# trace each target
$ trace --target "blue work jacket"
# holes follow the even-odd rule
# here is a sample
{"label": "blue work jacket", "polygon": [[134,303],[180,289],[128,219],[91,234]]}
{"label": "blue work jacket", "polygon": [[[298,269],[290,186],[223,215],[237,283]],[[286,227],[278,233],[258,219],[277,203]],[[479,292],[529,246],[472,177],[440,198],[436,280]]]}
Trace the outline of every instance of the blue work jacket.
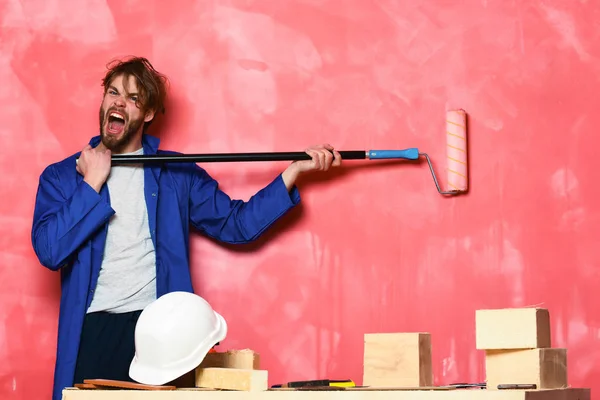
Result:
{"label": "blue work jacket", "polygon": [[[91,303],[101,267],[109,218],[116,212],[111,207],[108,188],[105,184],[98,194],[76,170],[76,160],[80,153],[75,154],[47,167],[41,174],[36,198],[32,229],[33,248],[42,265],[54,271],[60,271],[61,291],[56,360],[54,375],[53,400],[61,400],[63,387],[72,387],[81,331],[86,311]],[[280,175],[246,202],[232,199],[218,188],[218,183],[204,170],[191,161],[190,163],[149,163],[144,165],[144,192],[148,213],[150,233],[156,252],[156,274],[157,296],[174,291],[193,291],[189,261],[189,234],[191,225],[212,238],[227,243],[246,243],[256,239],[279,218],[301,201],[295,185],[289,193]],[[151,135],[144,135],[142,141],[145,154],[176,154],[170,151],[158,150],[159,140]],[[90,144],[93,148],[99,144],[100,136],[91,138]]]}

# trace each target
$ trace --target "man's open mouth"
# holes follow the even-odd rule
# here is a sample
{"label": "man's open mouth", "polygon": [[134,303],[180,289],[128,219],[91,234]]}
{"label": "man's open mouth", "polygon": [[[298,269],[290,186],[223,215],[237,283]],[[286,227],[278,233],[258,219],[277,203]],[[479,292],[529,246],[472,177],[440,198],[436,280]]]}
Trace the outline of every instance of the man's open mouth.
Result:
{"label": "man's open mouth", "polygon": [[117,135],[122,133],[124,129],[125,121],[125,116],[115,111],[109,113],[107,130],[111,134],[115,134]]}

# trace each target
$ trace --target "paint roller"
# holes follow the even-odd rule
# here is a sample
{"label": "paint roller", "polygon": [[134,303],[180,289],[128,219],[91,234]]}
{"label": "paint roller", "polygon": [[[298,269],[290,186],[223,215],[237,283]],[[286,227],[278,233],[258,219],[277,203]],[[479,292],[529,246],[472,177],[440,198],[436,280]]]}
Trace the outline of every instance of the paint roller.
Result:
{"label": "paint roller", "polygon": [[[467,192],[468,188],[468,172],[466,122],[466,112],[462,110],[451,110],[446,112],[446,120],[447,190],[442,190],[439,183],[429,156],[425,153],[421,153],[417,148],[410,148],[399,150],[358,150],[338,151],[343,160],[355,160],[364,159],[373,160],[396,159],[416,160],[421,156],[426,159],[438,192],[445,195],[455,195]],[[256,152],[254,153],[227,153],[205,154],[169,154],[147,155],[112,155],[112,164],[158,163],[167,162],[243,162],[266,161],[290,161],[309,160],[310,156],[304,152]]]}

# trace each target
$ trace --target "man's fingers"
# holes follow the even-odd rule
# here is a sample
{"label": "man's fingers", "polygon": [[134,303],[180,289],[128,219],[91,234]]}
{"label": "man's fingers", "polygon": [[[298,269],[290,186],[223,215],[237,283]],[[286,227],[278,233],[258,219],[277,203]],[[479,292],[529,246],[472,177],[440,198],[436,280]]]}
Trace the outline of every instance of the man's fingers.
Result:
{"label": "man's fingers", "polygon": [[341,157],[340,153],[336,151],[332,145],[327,143],[318,145],[307,148],[305,151],[311,158],[312,162],[312,169],[316,170],[327,171],[332,166],[339,166],[341,163]]}
{"label": "man's fingers", "polygon": [[325,158],[324,163],[324,169],[326,172],[329,168],[332,162],[333,157],[334,157],[332,153],[328,150],[325,150],[323,154],[324,158]]}
{"label": "man's fingers", "polygon": [[315,151],[310,148],[306,150],[306,153],[311,157],[312,163],[312,168],[314,169],[318,169],[319,167],[320,160],[319,159],[318,152]]}
{"label": "man's fingers", "polygon": [[339,152],[334,150],[334,160],[332,164],[332,165],[337,166],[341,165],[341,156]]}
{"label": "man's fingers", "polygon": [[326,157],[323,151],[319,151],[318,154],[319,164],[318,169],[321,170],[325,170],[326,168]]}
{"label": "man's fingers", "polygon": [[318,169],[320,168],[321,162],[319,152],[312,150],[311,151],[311,156],[313,160],[313,168]]}

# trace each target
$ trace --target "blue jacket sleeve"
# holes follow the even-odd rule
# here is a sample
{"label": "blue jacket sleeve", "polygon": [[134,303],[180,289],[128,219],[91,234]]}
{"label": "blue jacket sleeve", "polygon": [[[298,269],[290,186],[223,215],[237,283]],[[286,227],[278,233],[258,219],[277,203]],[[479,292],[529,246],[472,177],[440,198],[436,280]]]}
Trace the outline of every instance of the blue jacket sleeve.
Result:
{"label": "blue jacket sleeve", "polygon": [[215,239],[228,243],[246,243],[256,239],[279,218],[300,202],[299,190],[295,186],[288,192],[280,174],[268,185],[259,191],[246,202],[239,200],[233,200],[225,193],[219,189],[218,184],[207,172],[197,166],[192,178],[190,198],[190,217],[192,225]]}
{"label": "blue jacket sleeve", "polygon": [[52,270],[57,270],[66,264],[77,249],[99,228],[108,221],[115,212],[105,200],[90,186],[84,181],[80,182],[71,195],[65,196],[61,186],[60,178],[57,173],[56,167],[50,166],[41,175],[36,197],[32,228],[32,242],[33,248],[41,264]]}

